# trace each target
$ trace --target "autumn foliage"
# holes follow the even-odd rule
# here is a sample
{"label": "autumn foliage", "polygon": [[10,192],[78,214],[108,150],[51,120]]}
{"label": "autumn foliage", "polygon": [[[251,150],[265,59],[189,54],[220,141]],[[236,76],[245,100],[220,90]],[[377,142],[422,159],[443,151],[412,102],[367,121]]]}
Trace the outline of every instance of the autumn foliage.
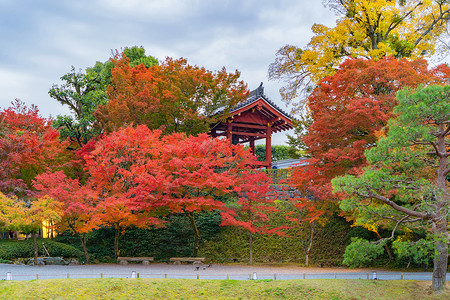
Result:
{"label": "autumn foliage", "polygon": [[62,171],[52,172],[51,171],[38,175],[33,183],[33,185],[40,197],[49,197],[60,203],[62,211],[61,218],[57,224],[58,229],[62,232],[68,230],[80,239],[81,244],[85,253],[87,263],[89,263],[89,256],[86,245],[86,234],[93,229],[97,228],[99,224],[95,217],[96,215],[96,206],[98,202],[98,196],[89,185],[83,185],[76,179],[72,179],[66,176]]}
{"label": "autumn foliage", "polygon": [[450,14],[450,6],[448,1],[434,0],[413,0],[403,1],[369,0],[324,0],[323,3],[336,13],[337,18],[335,27],[328,27],[322,24],[314,23],[311,28],[313,36],[307,45],[302,48],[287,44],[277,51],[275,61],[269,66],[269,77],[273,79],[282,79],[288,84],[280,89],[282,99],[298,108],[303,108],[306,103],[302,100],[298,101],[297,96],[307,95],[325,77],[334,75],[339,69],[339,65],[349,57],[376,60],[389,56],[399,59],[403,58],[416,59],[423,57],[430,57],[437,52],[446,53],[447,47],[442,38],[448,29],[448,22]]}
{"label": "autumn foliage", "polygon": [[33,106],[29,107],[19,100],[16,100],[11,107],[0,111],[0,192],[10,195],[23,196],[29,196],[32,190],[31,183],[35,176],[49,169],[55,170],[63,168],[69,160],[70,155],[66,150],[67,142],[60,142],[58,131],[51,127],[51,121],[40,116],[37,107]]}
{"label": "autumn foliage", "polygon": [[[179,133],[164,136],[160,130],[151,130],[144,125],[133,127],[129,126],[101,137],[93,146],[86,145],[90,150],[83,151],[86,171],[89,176],[85,184],[81,184],[78,180],[69,178],[62,172],[48,172],[36,177],[34,187],[42,197],[46,195],[62,203],[64,213],[59,224],[61,229],[68,229],[78,236],[85,248],[84,234],[99,226],[108,226],[116,229],[115,251],[118,256],[118,242],[120,234],[131,226],[145,227],[164,226],[161,217],[180,213],[189,218],[195,237],[195,255],[198,249],[200,236],[195,222],[197,213],[204,211],[223,211],[224,225],[238,225],[254,232],[259,228],[253,223],[259,217],[265,218],[264,211],[269,209],[272,200],[266,197],[270,181],[264,173],[248,170],[255,162],[255,157],[241,145],[233,145],[227,140],[213,139],[204,134],[194,137]],[[235,197],[238,205],[232,208],[222,201],[228,194],[228,199]],[[237,213],[233,209],[244,211],[253,217],[236,220]],[[258,232],[267,232],[265,228],[260,228]]]}
{"label": "autumn foliage", "polygon": [[443,65],[428,70],[427,62],[420,60],[415,61],[397,60],[389,56],[377,62],[364,59],[349,59],[342,64],[335,75],[324,78],[308,99],[308,104],[313,122],[306,135],[302,137],[310,156],[307,166],[297,168],[292,177],[292,184],[306,193],[310,193],[312,197],[300,199],[300,205],[305,205],[310,210],[310,214],[318,216],[331,207],[332,199],[331,179],[337,176],[345,174],[358,174],[366,163],[364,155],[365,150],[375,145],[379,137],[385,133],[381,129],[386,125],[389,118],[393,117],[393,107],[397,104],[395,97],[397,91],[406,86],[415,87],[432,83],[439,83],[449,77],[450,69]]}
{"label": "autumn foliage", "polygon": [[117,130],[126,125],[146,125],[152,129],[161,129],[164,133],[183,132],[190,134],[205,132],[209,129],[209,124],[216,121],[214,111],[221,107],[229,108],[246,99],[247,93],[246,85],[241,81],[237,81],[240,75],[238,71],[233,74],[227,72],[225,68],[217,72],[212,72],[203,68],[189,65],[184,58],[176,59],[168,58],[160,64],[147,68],[142,64],[131,67],[126,57],[119,57],[114,60],[115,66],[112,70],[111,85],[107,89],[109,100],[108,104],[99,106],[95,115],[107,132]]}
{"label": "autumn foliage", "polygon": [[26,234],[31,234],[34,246],[34,263],[37,264],[38,252],[38,248],[36,240],[38,234],[42,226],[43,221],[59,221],[62,213],[61,203],[48,196],[45,196],[32,200],[21,198],[21,199],[14,196],[8,197],[0,192],[0,226],[5,229],[10,230],[14,230],[22,232]]}

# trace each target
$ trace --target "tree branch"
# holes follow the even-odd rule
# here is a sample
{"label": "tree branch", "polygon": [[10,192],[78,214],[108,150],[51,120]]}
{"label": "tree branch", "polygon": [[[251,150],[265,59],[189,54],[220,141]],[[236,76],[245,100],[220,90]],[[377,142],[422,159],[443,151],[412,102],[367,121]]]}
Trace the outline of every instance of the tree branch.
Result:
{"label": "tree branch", "polygon": [[360,192],[356,192],[359,196],[367,198],[373,198],[379,200],[384,203],[390,206],[394,209],[400,212],[407,214],[407,215],[425,219],[430,219],[430,218],[429,214],[425,213],[416,212],[416,211],[409,209],[399,205],[385,197],[380,195],[369,192],[368,194],[364,194]]}
{"label": "tree branch", "polygon": [[450,130],[450,125],[447,125],[447,127],[445,131],[443,132],[443,136],[447,136],[445,135],[449,134]]}
{"label": "tree branch", "polygon": [[375,242],[377,244],[378,244],[387,240],[393,239],[395,237],[395,233],[399,225],[405,221],[405,220],[409,218],[408,214],[407,216],[405,216],[397,222],[391,233],[391,235],[390,237],[381,239]]}
{"label": "tree branch", "polygon": [[447,19],[450,17],[444,17],[445,15],[450,13],[450,9],[443,11],[441,10],[440,14],[437,19],[434,19],[434,20],[424,32],[419,36],[414,44],[414,47],[416,47],[426,35],[428,35],[437,23],[445,19]]}
{"label": "tree branch", "polygon": [[401,18],[396,22],[390,24],[383,39],[385,41],[387,40],[388,36],[392,30],[393,30],[399,25],[409,16],[420,6],[424,3],[420,2],[417,5],[408,12]]}
{"label": "tree branch", "polygon": [[445,176],[450,173],[450,168],[449,167],[448,169],[444,170],[443,174],[444,172],[444,176]]}

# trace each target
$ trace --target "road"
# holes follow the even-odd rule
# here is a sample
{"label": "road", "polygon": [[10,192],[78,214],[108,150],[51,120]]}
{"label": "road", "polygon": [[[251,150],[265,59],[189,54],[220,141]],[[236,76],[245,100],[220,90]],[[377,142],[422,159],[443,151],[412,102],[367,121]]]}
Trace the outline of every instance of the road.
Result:
{"label": "road", "polygon": [[275,279],[280,280],[295,279],[373,279],[375,275],[378,280],[431,280],[432,276],[431,272],[393,272],[382,270],[361,269],[353,270],[342,268],[308,268],[293,266],[286,266],[278,267],[263,265],[250,266],[244,265],[200,265],[197,270],[197,265],[179,265],[155,263],[150,265],[134,264],[125,265],[109,264],[57,266],[58,265],[34,266],[0,264],[0,279],[25,280],[67,278],[128,278],[136,276],[142,278],[174,278],[197,279],[228,279],[232,280],[265,279]]}

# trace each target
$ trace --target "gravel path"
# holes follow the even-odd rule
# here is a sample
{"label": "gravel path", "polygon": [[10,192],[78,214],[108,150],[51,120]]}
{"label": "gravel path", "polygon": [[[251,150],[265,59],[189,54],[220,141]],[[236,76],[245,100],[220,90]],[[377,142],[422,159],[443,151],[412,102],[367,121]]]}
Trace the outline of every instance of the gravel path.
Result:
{"label": "gravel path", "polygon": [[[197,265],[187,264],[179,265],[159,263],[153,263],[149,265],[135,264],[124,265],[112,264],[84,265],[58,266],[57,265],[35,266],[0,264],[0,279],[6,279],[9,271],[13,280],[49,279],[54,278],[88,278],[113,277],[124,278],[131,277],[135,275],[144,278],[166,278],[221,279],[231,279],[244,280],[254,276],[254,272],[256,272],[257,279],[304,279],[320,278],[373,279],[373,270],[363,269],[329,268],[306,268],[293,265],[285,266],[253,265],[255,266],[239,265],[200,265],[197,270]],[[401,279],[401,272],[393,272],[376,270],[378,279]],[[406,279],[431,280],[431,273],[427,272],[417,272],[413,273],[404,273]]]}

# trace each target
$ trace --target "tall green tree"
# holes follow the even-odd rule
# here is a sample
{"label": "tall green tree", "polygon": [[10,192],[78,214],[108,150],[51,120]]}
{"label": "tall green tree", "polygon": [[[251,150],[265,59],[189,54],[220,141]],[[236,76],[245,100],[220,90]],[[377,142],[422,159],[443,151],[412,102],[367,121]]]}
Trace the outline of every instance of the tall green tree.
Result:
{"label": "tall green tree", "polygon": [[416,58],[433,55],[443,35],[446,31],[450,14],[449,0],[325,0],[324,3],[338,15],[335,27],[328,27],[321,24],[313,24],[312,29],[314,35],[305,47],[286,45],[279,49],[274,62],[269,66],[269,78],[285,80],[286,84],[280,91],[283,100],[300,108],[304,107],[304,100],[297,103],[291,103],[296,98],[305,92],[309,93],[321,79],[334,74],[343,60],[349,57],[372,59],[377,60],[386,56],[393,56],[397,58]]}
{"label": "tall green tree", "polygon": [[94,127],[95,120],[93,113],[98,105],[103,103],[107,103],[107,99],[102,82],[99,78],[91,76],[85,73],[78,71],[72,66],[71,71],[60,78],[65,83],[61,85],[53,85],[48,94],[62,104],[67,106],[72,114],[70,115],[58,115],[54,121],[53,126],[60,131],[61,138],[65,139],[68,138],[72,143],[70,147],[74,149],[81,147],[87,143],[92,137],[101,132]]}
{"label": "tall green tree", "polygon": [[425,88],[420,88],[414,93],[409,89],[401,90],[397,96],[399,104],[394,111],[399,116],[389,121],[388,126],[389,130],[387,136],[379,140],[376,147],[365,152],[369,165],[360,176],[343,176],[332,181],[335,191],[346,194],[347,198],[341,201],[340,206],[344,211],[352,213],[357,222],[387,225],[391,223],[392,239],[397,228],[401,226],[417,226],[428,229],[433,238],[435,249],[432,285],[434,291],[441,291],[445,286],[448,259],[448,244],[449,240],[448,223],[450,196],[448,175],[450,171],[450,100],[450,86],[431,85]]}
{"label": "tall green tree", "polygon": [[[59,115],[53,123],[53,126],[59,130],[63,139],[69,138],[72,143],[71,148],[75,149],[83,146],[93,137],[103,132],[100,127],[96,125],[96,120],[93,114],[99,105],[105,105],[108,101],[106,90],[107,86],[111,84],[111,71],[114,66],[113,61],[109,60],[103,63],[98,61],[92,68],[87,68],[85,72],[76,69],[72,66],[71,71],[61,77],[63,84],[59,85],[54,84],[49,91],[49,95],[63,105],[69,108],[71,115]],[[147,68],[159,63],[154,57],[146,55],[143,47],[133,47],[123,49],[123,55],[129,59],[130,66],[134,66],[142,64]],[[114,56],[119,56],[117,50]]]}

